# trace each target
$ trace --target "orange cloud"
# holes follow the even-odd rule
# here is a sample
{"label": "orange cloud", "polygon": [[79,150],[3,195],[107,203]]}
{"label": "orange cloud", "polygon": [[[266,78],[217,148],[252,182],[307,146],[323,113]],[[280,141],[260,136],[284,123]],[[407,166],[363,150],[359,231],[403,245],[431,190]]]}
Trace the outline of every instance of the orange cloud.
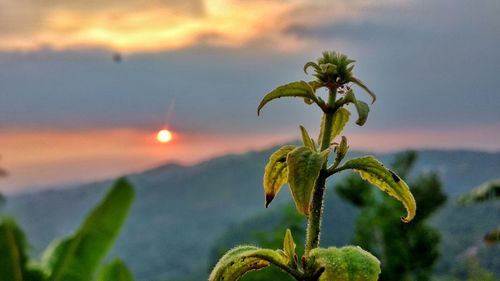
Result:
{"label": "orange cloud", "polygon": [[335,21],[360,19],[367,7],[378,6],[381,2],[390,3],[396,1],[388,0],[378,2],[365,0],[349,1],[309,1],[303,0],[273,1],[257,0],[253,1],[233,0],[148,1],[142,0],[116,1],[34,1],[22,0],[18,1],[0,0],[0,27],[0,50],[30,50],[46,47],[57,49],[96,47],[102,47],[125,52],[139,52],[178,49],[203,43],[217,46],[236,47],[258,40],[269,42],[270,45],[287,50],[301,47],[305,42],[283,31],[291,24],[314,25]]}

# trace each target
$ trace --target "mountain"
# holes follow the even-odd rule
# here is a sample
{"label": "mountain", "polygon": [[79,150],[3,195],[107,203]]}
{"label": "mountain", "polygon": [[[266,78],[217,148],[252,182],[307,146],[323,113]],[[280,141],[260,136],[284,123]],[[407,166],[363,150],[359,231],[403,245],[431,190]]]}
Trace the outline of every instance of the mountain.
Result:
{"label": "mountain", "polygon": [[[268,150],[248,153],[240,155],[230,155],[214,159],[192,166],[182,166],[170,164],[127,177],[136,185],[137,195],[130,216],[111,254],[123,257],[134,273],[138,280],[181,280],[183,276],[197,273],[201,281],[209,261],[209,252],[215,241],[225,233],[227,229],[265,209],[262,187],[262,175],[269,156],[276,148]],[[104,192],[110,185],[111,180],[63,189],[11,196],[7,198],[6,212],[15,217],[26,232],[32,245],[34,255],[39,255],[54,237],[61,237],[68,234],[75,229],[87,211],[98,202]],[[448,151],[428,150],[420,152],[416,169],[421,171],[438,170],[443,180],[445,190],[452,198],[485,181],[500,177],[500,153],[492,153],[469,151]],[[284,191],[270,207],[271,211],[290,199],[289,191]],[[384,162],[388,162],[393,154],[377,155]],[[348,157],[353,157],[360,154],[352,152]]]}

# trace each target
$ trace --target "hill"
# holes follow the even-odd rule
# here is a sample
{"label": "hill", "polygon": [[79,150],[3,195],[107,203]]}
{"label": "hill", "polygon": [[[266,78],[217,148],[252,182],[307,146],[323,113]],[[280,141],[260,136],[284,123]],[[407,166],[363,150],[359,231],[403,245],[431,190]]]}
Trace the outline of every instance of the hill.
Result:
{"label": "hill", "polygon": [[[263,209],[262,175],[264,167],[274,149],[237,155],[230,155],[214,159],[189,167],[169,164],[128,177],[137,186],[137,197],[126,225],[111,255],[119,255],[128,263],[138,280],[180,280],[182,276],[198,272],[199,276],[204,276],[208,262],[209,252],[215,241],[225,233],[227,228],[256,214]],[[67,234],[77,226],[86,212],[97,202],[111,182],[107,181],[55,190],[51,190],[8,197],[6,211],[17,218],[29,237],[33,247],[34,254],[39,254],[53,237],[60,237]],[[416,169],[421,171],[437,169],[443,179],[445,191],[453,197],[487,180],[500,177],[500,153],[491,153],[468,151],[429,151],[420,151]],[[454,212],[442,212],[442,217],[436,218],[436,225],[455,219]],[[456,231],[469,232],[469,226],[463,225],[455,229],[442,230],[447,235],[458,235]],[[281,196],[269,209],[279,208],[280,203],[289,200],[289,192],[282,192],[287,196]],[[459,216],[468,216],[468,221],[476,223],[476,219],[470,212],[464,211]],[[388,162],[392,154],[378,155],[384,162]],[[338,219],[349,221],[349,216],[342,216]],[[343,242],[324,240],[325,244]],[[327,224],[337,219],[327,217]],[[474,241],[480,238],[471,237],[466,239]],[[354,157],[358,153],[352,153],[347,157]],[[467,220],[460,218],[457,223]],[[347,207],[343,212],[349,212]]]}

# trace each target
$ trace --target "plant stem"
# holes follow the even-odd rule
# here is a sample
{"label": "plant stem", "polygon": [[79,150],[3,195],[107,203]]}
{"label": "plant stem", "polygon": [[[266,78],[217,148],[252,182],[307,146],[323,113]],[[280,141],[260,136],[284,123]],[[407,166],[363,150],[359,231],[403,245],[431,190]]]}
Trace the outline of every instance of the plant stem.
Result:
{"label": "plant stem", "polygon": [[[326,172],[327,162],[326,160],[325,163],[316,182],[312,195],[308,219],[307,231],[306,235],[305,256],[307,257],[312,249],[319,247],[320,233],[322,218],[323,207],[325,186],[326,180],[328,176]],[[330,146],[334,115],[335,111],[333,110],[328,110],[334,108],[336,97],[336,88],[330,89],[327,109],[324,113],[324,119],[322,131],[323,133],[320,147],[320,151],[322,151],[329,148]]]}

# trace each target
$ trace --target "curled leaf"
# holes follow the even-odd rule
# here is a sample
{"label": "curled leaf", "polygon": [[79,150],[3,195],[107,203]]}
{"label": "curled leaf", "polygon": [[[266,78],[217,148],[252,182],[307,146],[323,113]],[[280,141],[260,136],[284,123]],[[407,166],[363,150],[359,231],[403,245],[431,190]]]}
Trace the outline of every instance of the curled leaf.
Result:
{"label": "curled leaf", "polygon": [[267,94],[262,100],[259,105],[257,109],[257,114],[259,115],[262,108],[269,102],[275,99],[283,97],[300,97],[309,99],[314,102],[318,103],[318,100],[314,93],[313,89],[309,83],[302,81],[294,82],[280,86],[275,89]]}
{"label": "curled leaf", "polygon": [[239,246],[227,252],[218,262],[212,271],[209,277],[208,281],[237,281],[247,272],[261,269],[270,265],[271,263],[281,267],[285,266],[285,259],[279,252],[267,249],[264,249],[252,246]]}
{"label": "curled leaf", "polygon": [[395,173],[384,167],[384,165],[378,161],[372,156],[364,156],[366,157],[355,158],[348,161],[342,166],[342,169],[352,169],[359,173],[361,177],[396,199],[400,201],[404,206],[407,212],[407,216],[401,218],[403,222],[408,222],[412,220],[416,212],[416,202],[407,184],[398,176]]}
{"label": "curled leaf", "polygon": [[342,281],[374,281],[378,280],[378,275],[381,273],[379,260],[373,255],[357,246],[347,246],[339,249],[332,247],[326,249],[322,248],[316,248],[310,251],[310,264],[315,272],[319,270],[324,269],[323,273],[320,276],[319,281],[329,281],[333,280]]}
{"label": "curled leaf", "polygon": [[376,95],[360,80],[354,77],[351,77],[349,80],[355,84],[360,87],[369,94],[372,98],[372,105],[376,100]]}
{"label": "curled leaf", "polygon": [[356,109],[358,113],[358,118],[356,122],[357,125],[362,126],[364,125],[368,117],[369,109],[369,107],[365,102],[357,100],[355,104]]}
{"label": "curled leaf", "polygon": [[318,72],[321,71],[320,67],[315,62],[311,62],[311,61],[305,64],[303,69],[306,74],[308,74],[307,71],[307,70],[309,67],[313,67],[317,73]]}
{"label": "curled leaf", "polygon": [[[311,194],[323,164],[326,160],[325,154],[316,152],[307,147],[299,147],[288,153],[287,160],[286,160],[288,167],[288,181],[296,206],[300,213],[308,215],[309,211],[309,205]],[[329,152],[327,149],[325,153]]]}
{"label": "curled leaf", "polygon": [[296,148],[295,146],[288,145],[282,147],[270,156],[269,161],[265,168],[265,171],[263,179],[263,183],[265,194],[265,206],[267,207],[271,202],[279,191],[283,185],[287,183],[288,175],[287,163],[286,160],[288,153]]}

